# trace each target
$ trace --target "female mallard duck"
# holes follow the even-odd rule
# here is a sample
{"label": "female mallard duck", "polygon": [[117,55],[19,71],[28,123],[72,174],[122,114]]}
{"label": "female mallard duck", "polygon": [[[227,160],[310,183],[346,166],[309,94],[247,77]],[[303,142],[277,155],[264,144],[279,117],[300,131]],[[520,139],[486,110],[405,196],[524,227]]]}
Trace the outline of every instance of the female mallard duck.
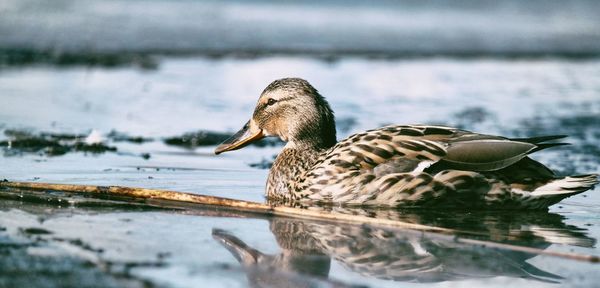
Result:
{"label": "female mallard duck", "polygon": [[238,132],[215,149],[216,154],[241,148],[266,136],[277,136],[287,143],[275,160],[269,174],[266,189],[266,196],[270,199],[287,203],[312,202],[351,205],[406,207],[451,207],[462,208],[485,207],[503,209],[544,209],[567,197],[586,191],[598,183],[597,175],[558,177],[544,165],[529,158],[528,154],[563,143],[546,143],[566,136],[549,136],[520,139],[510,139],[498,136],[485,135],[448,127],[420,125],[393,125],[356,134],[337,143],[333,112],[324,98],[306,80],[295,78],[278,79],[268,85],[259,98],[251,120]]}

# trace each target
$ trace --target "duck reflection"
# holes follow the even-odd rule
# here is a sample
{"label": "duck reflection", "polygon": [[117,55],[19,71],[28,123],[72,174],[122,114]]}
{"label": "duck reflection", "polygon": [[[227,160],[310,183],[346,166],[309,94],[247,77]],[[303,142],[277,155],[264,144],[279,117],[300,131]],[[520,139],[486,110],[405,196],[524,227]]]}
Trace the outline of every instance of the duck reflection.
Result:
{"label": "duck reflection", "polygon": [[[560,282],[560,276],[539,269],[525,261],[537,255],[518,251],[493,249],[461,243],[449,237],[406,230],[397,230],[367,226],[349,225],[283,218],[271,218],[269,227],[282,251],[276,255],[267,255],[246,245],[241,239],[221,229],[213,229],[213,237],[230,251],[247,271],[248,278],[254,287],[312,287],[319,283],[329,286],[344,285],[328,279],[331,258],[349,270],[364,276],[396,281],[435,282],[502,276],[529,279],[548,282]],[[595,239],[586,236],[584,229],[564,224],[562,215],[549,213],[473,214],[450,213],[436,214],[429,211],[425,214],[409,213],[387,210],[376,211],[336,209],[336,212],[359,214],[441,227],[479,232],[477,239],[544,249],[553,244],[562,244],[591,247],[595,244]]]}

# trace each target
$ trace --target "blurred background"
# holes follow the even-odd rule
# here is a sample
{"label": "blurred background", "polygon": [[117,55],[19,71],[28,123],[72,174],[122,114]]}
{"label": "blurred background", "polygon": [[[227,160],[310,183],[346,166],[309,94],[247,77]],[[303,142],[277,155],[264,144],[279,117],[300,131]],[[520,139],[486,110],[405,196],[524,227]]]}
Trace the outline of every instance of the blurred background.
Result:
{"label": "blurred background", "polygon": [[[113,0],[99,1],[91,0],[77,1],[67,0],[45,1],[26,0],[18,1],[4,0],[0,6],[2,46],[4,50],[31,56],[30,61],[45,54],[60,59],[61,55],[111,54],[118,53],[145,54],[150,53],[210,55],[214,56],[288,54],[343,56],[350,55],[385,57],[400,57],[429,55],[464,56],[526,56],[559,55],[578,57],[596,55],[600,49],[597,12],[600,5],[597,1],[550,1],[546,0],[520,1],[473,1],[469,0],[441,1],[339,1],[335,0],[315,1],[191,1],[141,0],[125,1]],[[7,62],[28,60],[9,56]]]}
{"label": "blurred background", "polygon": [[[597,95],[596,58],[600,52],[600,3],[596,1],[332,1],[182,1],[143,0],[69,1],[3,0],[0,4],[0,94],[4,103],[0,116],[5,125],[47,129],[58,126],[78,132],[86,129],[117,130],[133,134],[163,136],[168,132],[182,133],[197,129],[232,130],[242,123],[263,87],[276,78],[295,76],[306,78],[330,100],[342,118],[367,125],[429,121],[449,122],[445,119],[430,119],[432,106],[443,104],[444,111],[459,112],[466,107],[487,110],[504,110],[488,101],[504,101],[498,105],[505,105],[516,98],[537,98],[541,103],[527,102],[526,109],[567,98],[584,96],[591,100]],[[420,113],[405,114],[402,103],[418,100]],[[358,114],[382,115],[377,109],[393,109],[373,123]],[[520,113],[530,116],[533,111],[527,110]]]}
{"label": "blurred background", "polygon": [[[198,129],[233,130],[243,123],[262,88],[276,78],[296,76],[306,78],[332,102],[340,118],[365,127],[384,123],[449,122],[441,113],[456,113],[468,108],[472,111],[502,113],[513,100],[524,101],[519,115],[530,116],[543,105],[573,97],[583,97],[590,101],[597,97],[597,57],[600,52],[600,3],[596,1],[332,1],[183,1],[142,0],[70,1],[2,0],[0,4],[0,91],[3,104],[0,113],[0,121],[11,128],[64,129],[79,133],[93,128],[105,133],[113,129],[139,136],[165,136],[169,133],[183,133]],[[372,114],[381,117],[363,117]]]}
{"label": "blurred background", "polygon": [[[559,134],[570,135],[571,146],[558,147],[533,156],[561,174],[598,173],[600,165],[600,1],[505,0],[407,1],[258,1],[126,0],[0,0],[0,179],[78,184],[119,185],[176,190],[264,202],[264,182],[272,159],[280,149],[280,142],[272,141],[216,157],[211,153],[217,144],[248,121],[260,92],[273,80],[284,77],[306,78],[327,98],[336,114],[338,137],[388,124],[439,124],[513,137]],[[36,279],[38,286],[59,284],[64,271],[73,271],[72,285],[118,287],[125,284],[188,287],[204,282],[223,287],[245,287],[248,283],[238,263],[210,235],[211,226],[238,232],[251,246],[275,253],[279,248],[265,221],[140,213],[113,207],[106,210],[85,210],[78,206],[24,207],[22,202],[5,202],[0,209],[0,246],[13,256],[0,258],[0,267],[14,267],[0,272],[0,287],[29,285],[27,275],[47,275]],[[600,197],[596,190],[570,198],[551,208],[552,217],[545,215],[505,227],[538,227],[531,223],[544,218],[562,219],[547,227],[550,232],[565,229],[585,235],[587,245],[570,245],[557,235],[549,249],[599,255],[595,244],[600,235]],[[563,285],[593,286],[599,280],[596,266],[537,256],[528,262],[540,269],[561,276]],[[396,287],[397,281],[374,279],[333,261],[328,277],[341,283],[380,287]],[[550,283],[506,276],[435,284],[439,287],[481,285],[504,287],[509,284],[542,287]],[[79,263],[91,254],[102,263],[122,263],[100,272]],[[38,226],[50,231],[43,243],[24,231]],[[94,249],[82,252],[55,239],[75,239]],[[37,273],[24,273],[42,256],[53,255],[53,263],[35,266]],[[24,254],[10,247],[15,243],[44,247]]]}

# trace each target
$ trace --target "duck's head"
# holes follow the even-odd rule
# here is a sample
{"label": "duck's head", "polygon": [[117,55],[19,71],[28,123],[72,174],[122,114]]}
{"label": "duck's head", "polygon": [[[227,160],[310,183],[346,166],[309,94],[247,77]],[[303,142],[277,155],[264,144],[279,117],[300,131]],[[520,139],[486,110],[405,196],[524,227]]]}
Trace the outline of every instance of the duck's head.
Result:
{"label": "duck's head", "polygon": [[298,78],[283,78],[275,81],[268,85],[261,94],[255,108],[251,119],[245,124],[243,128],[216,148],[215,153],[219,154],[223,152],[240,149],[253,142],[268,136],[276,136],[284,141],[310,148],[329,148],[336,143],[334,115],[329,105],[316,89],[305,80]]}

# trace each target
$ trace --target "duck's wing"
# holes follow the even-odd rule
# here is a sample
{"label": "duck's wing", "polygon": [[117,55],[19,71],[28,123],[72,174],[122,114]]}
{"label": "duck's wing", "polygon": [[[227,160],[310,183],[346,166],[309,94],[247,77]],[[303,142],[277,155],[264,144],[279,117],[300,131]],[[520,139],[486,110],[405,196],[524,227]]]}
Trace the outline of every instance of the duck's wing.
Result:
{"label": "duck's wing", "polygon": [[516,163],[538,148],[535,144],[514,141],[507,139],[480,139],[482,140],[456,141],[450,141],[446,149],[446,156],[440,160],[444,162],[452,169],[475,171],[492,171],[504,168]]}
{"label": "duck's wing", "polygon": [[[523,139],[513,139],[476,133],[447,127],[420,126],[390,126],[354,135],[340,142],[319,157],[311,169],[290,181],[289,189],[297,192],[298,199],[303,199],[365,205],[412,206],[432,205],[454,207],[484,204],[509,208],[543,209],[567,197],[587,190],[598,181],[594,175],[566,178],[557,182],[552,172],[544,166],[528,158],[527,155],[544,148],[561,144],[543,142],[559,138],[558,136]],[[445,197],[448,192],[453,197]]]}
{"label": "duck's wing", "polygon": [[454,128],[439,126],[413,125],[409,126],[389,126],[353,135],[340,142],[321,157],[317,162],[313,170],[328,167],[334,169],[338,173],[348,170],[356,170],[373,169],[376,174],[419,172],[436,163],[440,163],[447,169],[452,169],[472,171],[492,171],[502,169],[518,162],[531,153],[543,148],[558,145],[553,143],[549,144],[539,143],[544,141],[556,139],[558,136],[523,139],[510,139],[502,137],[475,133]]}
{"label": "duck's wing", "polygon": [[447,141],[460,132],[456,129],[434,126],[389,126],[356,134],[355,134],[339,142],[319,158],[311,171],[317,173],[321,172],[334,175],[347,171],[366,170],[373,170],[377,173],[403,173],[418,170],[441,160],[447,155]]}
{"label": "duck's wing", "polygon": [[527,155],[543,149],[556,146],[567,145],[566,143],[545,143],[545,142],[564,138],[567,136],[561,135],[543,136],[539,137],[511,139],[495,136],[474,133],[466,131],[462,131],[463,135],[452,138],[448,140],[448,145],[446,149],[447,155],[441,160],[448,168],[453,169],[475,171],[496,171],[510,166],[524,159]]}

